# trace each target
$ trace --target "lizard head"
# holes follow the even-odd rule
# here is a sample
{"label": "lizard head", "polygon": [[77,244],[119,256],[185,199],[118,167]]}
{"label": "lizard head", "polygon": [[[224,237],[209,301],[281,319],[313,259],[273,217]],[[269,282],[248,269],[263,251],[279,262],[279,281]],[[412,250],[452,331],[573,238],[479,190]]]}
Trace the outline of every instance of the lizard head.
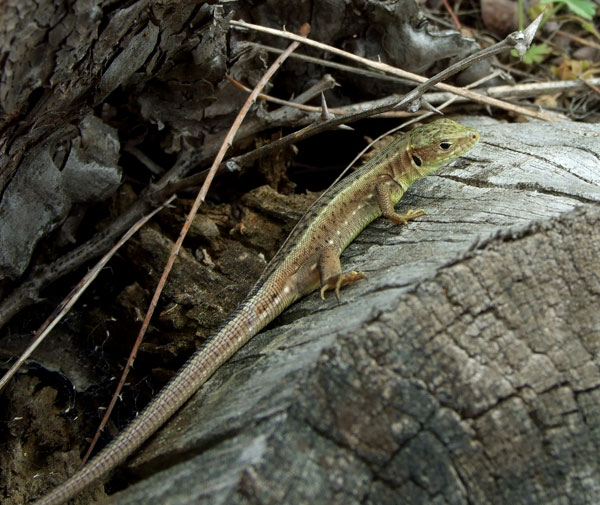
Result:
{"label": "lizard head", "polygon": [[414,170],[422,177],[432,173],[447,163],[457,158],[472,148],[479,140],[479,132],[472,128],[448,119],[440,119],[430,123],[416,128],[410,132],[410,141],[408,149],[408,158]]}

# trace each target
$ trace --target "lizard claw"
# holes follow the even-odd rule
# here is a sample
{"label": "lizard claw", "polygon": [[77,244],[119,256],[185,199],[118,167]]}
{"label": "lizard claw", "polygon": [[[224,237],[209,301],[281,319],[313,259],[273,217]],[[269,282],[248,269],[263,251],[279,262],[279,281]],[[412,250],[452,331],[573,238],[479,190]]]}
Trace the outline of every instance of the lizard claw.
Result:
{"label": "lizard claw", "polygon": [[340,288],[345,285],[352,283],[364,278],[365,276],[363,272],[352,271],[352,272],[340,274],[330,277],[322,286],[320,291],[320,295],[323,300],[325,299],[325,292],[332,289],[335,291],[336,298],[340,301]]}
{"label": "lizard claw", "polygon": [[408,221],[412,220],[419,217],[427,215],[426,214],[426,212],[422,209],[409,209],[405,215],[403,217]]}
{"label": "lizard claw", "polygon": [[395,213],[388,217],[396,224],[406,224],[410,221],[422,216],[426,215],[426,212],[422,209],[410,209],[404,214],[399,214]]}

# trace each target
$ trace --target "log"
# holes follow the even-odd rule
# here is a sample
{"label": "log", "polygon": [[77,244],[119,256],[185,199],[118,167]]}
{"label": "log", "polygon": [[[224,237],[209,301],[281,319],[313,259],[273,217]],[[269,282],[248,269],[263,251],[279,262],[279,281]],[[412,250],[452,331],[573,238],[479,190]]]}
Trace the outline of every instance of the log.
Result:
{"label": "log", "polygon": [[600,443],[600,333],[600,258],[600,159],[599,126],[582,124],[497,124],[476,120],[483,137],[478,147],[438,175],[417,182],[399,207],[427,209],[427,216],[400,229],[380,219],[366,229],[342,256],[345,269],[365,270],[368,279],[344,290],[341,303],[311,295],[286,311],[269,330],[257,336],[224,366],[130,463],[127,470],[143,480],[108,499],[107,504],[285,503],[530,504],[561,502],[587,504],[600,500],[598,450]]}

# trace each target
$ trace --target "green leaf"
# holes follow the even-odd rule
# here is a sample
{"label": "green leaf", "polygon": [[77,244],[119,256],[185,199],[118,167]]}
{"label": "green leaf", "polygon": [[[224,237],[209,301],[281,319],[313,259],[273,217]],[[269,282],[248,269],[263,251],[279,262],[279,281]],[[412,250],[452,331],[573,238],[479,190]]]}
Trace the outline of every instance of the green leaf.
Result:
{"label": "green leaf", "polygon": [[581,17],[588,20],[592,20],[596,12],[596,8],[593,2],[589,0],[553,0],[540,0],[540,4],[556,3],[566,5],[572,12]]}
{"label": "green leaf", "polygon": [[[532,44],[530,48],[526,52],[523,56],[522,61],[526,64],[530,65],[536,63],[541,63],[551,52],[551,48],[544,43],[540,44]],[[513,50],[512,49],[511,54],[518,57],[517,51]]]}
{"label": "green leaf", "polygon": [[566,3],[569,7],[575,14],[580,16],[588,20],[592,20],[594,15],[595,15],[596,9],[595,5],[591,1],[587,0],[566,0]]}

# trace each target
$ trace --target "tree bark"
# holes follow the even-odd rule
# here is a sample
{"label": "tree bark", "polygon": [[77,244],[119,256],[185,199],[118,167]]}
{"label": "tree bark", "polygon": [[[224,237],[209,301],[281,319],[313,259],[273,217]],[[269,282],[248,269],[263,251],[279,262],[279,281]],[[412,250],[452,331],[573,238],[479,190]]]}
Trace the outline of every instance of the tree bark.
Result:
{"label": "tree bark", "polygon": [[[481,146],[440,175],[417,183],[403,201],[402,208],[423,207],[429,216],[400,229],[378,220],[345,252],[344,268],[366,271],[368,280],[344,290],[341,305],[330,296],[324,304],[315,294],[293,306],[230,361],[156,437],[117,474],[115,487],[139,477],[140,482],[108,499],[108,503],[455,503],[599,502],[598,338],[600,179],[598,128],[593,125],[497,125],[481,120]],[[253,36],[228,31],[232,3],[162,2],[13,2],[0,6],[0,107],[0,306],[19,282],[34,282],[1,323],[41,297],[34,266],[54,258],[77,233],[85,209],[114,195],[123,171],[134,180],[139,175],[122,156],[125,146],[142,151],[152,161],[131,199],[145,195],[144,184],[169,175],[162,163],[179,176],[210,154],[215,139],[227,128],[245,94],[224,84],[225,71],[251,85],[265,69],[263,51],[237,52],[237,41]],[[41,354],[3,399],[3,450],[0,471],[3,504],[24,503],[74,472],[88,428],[82,425],[81,390],[94,390],[98,380],[81,362],[102,368],[105,354],[79,354],[62,330],[45,356]],[[153,368],[173,366],[236,304],[264,262],[260,253],[277,247],[277,235],[306,205],[290,195],[274,210],[258,198],[259,213],[274,218],[273,233],[244,206],[242,244],[217,243],[237,225],[232,215],[200,218],[198,237],[210,252],[222,253],[215,267],[209,254],[197,261],[204,248],[181,252],[179,277],[166,288],[170,307],[156,324],[165,340],[164,319],[177,339],[145,349]],[[242,5],[235,14],[247,20],[292,29],[309,20],[314,38],[417,71],[469,52],[474,44],[454,33],[434,34],[425,28],[413,2],[327,1],[293,4],[272,0]],[[166,247],[153,227],[140,239],[156,246],[156,256],[148,259],[129,246],[130,265],[141,284],[151,278]],[[280,78],[281,96],[300,93],[323,74],[312,65],[289,63]],[[361,78],[337,91],[334,102],[389,92],[389,85]],[[136,302],[129,317],[109,315],[128,334],[148,287],[133,283],[125,289]],[[97,249],[68,257],[70,272],[106,250],[120,233],[107,229]],[[151,205],[146,200],[115,219],[125,228]],[[1,356],[8,356],[21,336],[10,328],[3,333]],[[38,310],[31,310],[15,326],[23,333],[32,329]],[[104,496],[100,485],[79,499],[82,504]],[[259,105],[254,119],[260,127],[263,110]]]}
{"label": "tree bark", "polygon": [[331,296],[323,303],[315,293],[287,310],[272,329],[259,335],[226,364],[128,466],[142,481],[106,501],[111,504],[156,503],[311,503],[534,504],[564,501],[584,505],[600,500],[599,482],[600,318],[600,258],[600,150],[598,125],[566,124],[481,125],[481,145],[439,175],[418,182],[401,203],[401,209],[424,207],[428,216],[399,229],[382,219],[371,225],[343,255],[343,268],[366,271],[368,279],[344,290],[340,305]]}

